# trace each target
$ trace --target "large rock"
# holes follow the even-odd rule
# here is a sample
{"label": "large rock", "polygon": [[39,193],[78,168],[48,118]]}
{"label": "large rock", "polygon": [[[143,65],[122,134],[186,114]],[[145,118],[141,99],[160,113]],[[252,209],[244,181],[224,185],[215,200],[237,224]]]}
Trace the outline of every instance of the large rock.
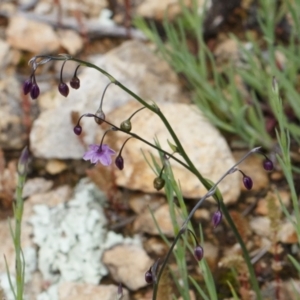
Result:
{"label": "large rock", "polygon": [[0,147],[3,149],[19,149],[23,148],[26,141],[27,135],[27,126],[31,125],[27,123],[29,118],[34,118],[37,112],[35,103],[31,103],[30,111],[30,115],[24,115],[24,109],[28,108],[28,103],[26,103],[25,99],[21,97],[21,85],[14,76],[3,75],[4,78],[0,80]]}
{"label": "large rock", "polygon": [[[114,300],[118,299],[117,297],[118,287],[112,284],[108,285],[101,285],[99,286],[88,284],[70,282],[66,282],[59,285],[58,292],[60,300],[87,300],[85,299],[94,300]],[[123,287],[123,295],[122,300],[129,300],[128,294],[128,290]]]}
{"label": "large rock", "polygon": [[[192,105],[174,103],[172,104],[158,104],[161,110],[173,128],[178,137],[191,160],[204,177],[216,182],[235,162],[227,143],[220,133],[207,120],[196,107]],[[158,159],[158,151],[153,149],[136,139],[130,139],[122,151],[125,165],[124,170],[116,172],[116,181],[118,185],[135,190],[141,190],[145,192],[155,192],[153,185],[153,180],[156,176],[148,165],[143,156],[142,150],[151,162],[149,151]],[[173,152],[168,145],[167,139],[172,143],[172,139],[159,118],[151,112],[147,110],[143,110],[135,115],[132,120],[133,132],[150,142],[156,137],[159,141],[162,148],[170,152]],[[175,177],[180,183],[183,195],[188,198],[197,198],[204,195],[206,190],[196,177],[177,162],[170,160],[172,165]],[[225,203],[234,203],[238,198],[240,191],[240,184],[241,176],[237,172],[228,176],[221,182],[219,186],[224,196]],[[123,121],[141,106],[138,102],[130,102],[106,116],[112,122],[118,126]],[[124,133],[115,132],[107,135],[105,140],[114,150],[118,151],[121,147],[127,137]],[[178,159],[183,160],[179,155],[176,155]],[[100,133],[98,139],[100,141]]]}
{"label": "large rock", "polygon": [[103,255],[103,263],[106,265],[115,281],[120,282],[130,289],[134,291],[138,289],[147,285],[145,278],[145,272],[152,266],[153,262],[142,247],[137,245],[121,244],[116,246],[111,249],[105,251]]}
{"label": "large rock", "polygon": [[[47,99],[43,99],[43,102],[52,103],[51,108],[42,112],[38,119],[34,122],[30,136],[31,150],[35,156],[44,158],[77,159],[81,158],[84,152],[83,143],[89,144],[94,141],[96,130],[99,130],[99,126],[90,118],[83,120],[83,133],[81,139],[74,135],[72,128],[74,125],[71,120],[72,111],[80,114],[90,112],[94,113],[98,109],[102,93],[109,81],[103,74],[91,69],[85,69],[79,76],[81,83],[80,89],[75,91],[71,89],[68,98],[62,97],[57,91],[56,86],[54,97],[49,94]],[[175,74],[170,68],[167,63],[156,56],[142,43],[135,41],[130,41],[123,44],[119,47],[107,53],[106,55],[94,57],[93,63],[107,71],[123,84],[140,96],[146,99],[152,99],[158,102],[170,102],[183,101],[184,97],[180,90],[179,82]],[[120,106],[122,106],[133,98],[117,86],[111,85],[108,89],[105,96],[103,107],[105,114]],[[75,71],[76,64],[73,64]]]}
{"label": "large rock", "polygon": [[48,53],[52,53],[58,51],[60,44],[59,39],[55,32],[50,25],[30,20],[23,16],[19,15],[15,15],[10,19],[9,24],[6,31],[7,41],[12,47],[21,50],[23,50],[38,54]]}

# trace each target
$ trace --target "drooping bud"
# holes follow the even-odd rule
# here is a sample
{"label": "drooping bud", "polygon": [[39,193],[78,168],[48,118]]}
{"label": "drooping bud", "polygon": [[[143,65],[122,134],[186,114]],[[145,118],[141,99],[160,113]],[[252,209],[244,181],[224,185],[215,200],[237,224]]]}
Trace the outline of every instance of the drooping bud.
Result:
{"label": "drooping bud", "polygon": [[104,122],[102,121],[105,120],[105,115],[101,108],[99,108],[95,114],[96,117],[94,117],[95,122],[100,125]]}
{"label": "drooping bud", "polygon": [[263,168],[267,171],[272,171],[274,167],[273,164],[273,162],[271,160],[267,159],[265,159],[263,163]]}
{"label": "drooping bud", "polygon": [[31,90],[32,88],[33,83],[32,85],[32,81],[31,77],[25,81],[23,85],[23,91],[26,96]]}
{"label": "drooping bud", "polygon": [[33,83],[31,88],[30,95],[33,100],[37,99],[40,93],[40,90],[37,84],[35,83]]}
{"label": "drooping bud", "polygon": [[145,274],[145,281],[149,284],[153,283],[153,276],[151,271],[151,267]]}
{"label": "drooping bud", "polygon": [[253,183],[252,179],[248,176],[244,175],[243,178],[243,183],[246,189],[251,190],[253,185]]}
{"label": "drooping bud", "polygon": [[157,191],[161,190],[164,186],[165,185],[165,181],[164,179],[160,177],[156,177],[153,182],[154,187]]}
{"label": "drooping bud", "polygon": [[132,128],[131,122],[128,118],[127,120],[123,121],[120,126],[120,128],[126,132],[130,132]]}
{"label": "drooping bud", "polygon": [[27,168],[29,160],[30,155],[29,152],[27,145],[22,151],[21,155],[18,162],[18,168],[17,168],[19,175],[25,175],[27,171]]}
{"label": "drooping bud", "polygon": [[72,88],[77,90],[77,88],[78,90],[80,86],[80,82],[79,78],[74,76],[70,81],[70,85]]}
{"label": "drooping bud", "polygon": [[60,82],[58,88],[59,91],[61,95],[65,96],[66,97],[68,96],[69,92],[69,88],[67,84],[63,82]]}
{"label": "drooping bud", "polygon": [[73,130],[76,135],[80,135],[82,131],[82,128],[79,124],[75,126]]}
{"label": "drooping bud", "polygon": [[120,155],[118,155],[115,160],[115,164],[119,170],[123,170],[124,166],[124,160],[122,156]]}
{"label": "drooping bud", "polygon": [[199,245],[197,245],[194,250],[194,254],[195,258],[199,261],[201,261],[204,255],[204,251],[202,247]]}
{"label": "drooping bud", "polygon": [[217,210],[213,215],[212,219],[212,223],[215,229],[218,225],[219,225],[222,220],[222,214],[220,210]]}
{"label": "drooping bud", "polygon": [[79,89],[80,85],[80,81],[78,77],[77,76],[77,72],[80,66],[81,65],[78,65],[75,70],[73,77],[70,82],[70,86],[74,89]]}

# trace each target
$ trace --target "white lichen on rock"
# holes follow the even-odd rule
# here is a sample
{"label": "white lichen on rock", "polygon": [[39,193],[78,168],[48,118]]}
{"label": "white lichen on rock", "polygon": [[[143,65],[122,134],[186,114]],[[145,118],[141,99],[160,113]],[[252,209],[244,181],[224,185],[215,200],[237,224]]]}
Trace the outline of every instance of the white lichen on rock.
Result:
{"label": "white lichen on rock", "polygon": [[108,271],[101,261],[103,251],[119,243],[124,242],[123,236],[107,231],[106,227],[107,221],[101,205],[104,201],[104,196],[93,183],[88,183],[87,180],[82,180],[78,185],[75,191],[73,199],[66,203],[57,205],[56,207],[50,208],[46,205],[35,205],[34,210],[35,214],[30,221],[34,229],[34,241],[39,247],[38,264],[38,268],[41,272],[45,281],[49,283],[52,287],[49,292],[52,290],[51,296],[45,292],[37,299],[49,299],[54,300],[53,293],[57,284],[61,282],[70,282],[72,281],[98,284],[103,276],[107,275]]}

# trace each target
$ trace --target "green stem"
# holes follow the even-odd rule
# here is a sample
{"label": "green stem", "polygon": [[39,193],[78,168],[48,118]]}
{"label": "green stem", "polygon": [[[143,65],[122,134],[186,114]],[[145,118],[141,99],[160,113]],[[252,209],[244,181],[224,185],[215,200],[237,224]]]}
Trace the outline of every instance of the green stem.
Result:
{"label": "green stem", "polygon": [[21,242],[21,230],[23,211],[23,207],[24,203],[23,202],[22,193],[26,177],[26,175],[20,175],[19,173],[18,179],[18,183],[16,193],[16,203],[14,207],[15,227],[14,240],[14,244],[16,255],[16,276],[17,300],[23,300],[24,275],[24,271],[22,255]]}
{"label": "green stem", "polygon": [[241,247],[244,257],[246,263],[250,274],[250,278],[252,285],[252,287],[256,294],[256,300],[260,300],[264,299],[262,298],[260,290],[255,273],[248,251],[244,242],[236,227],[234,222],[231,217],[223,201],[221,201],[220,204],[223,213],[226,219],[234,233],[237,240]]}

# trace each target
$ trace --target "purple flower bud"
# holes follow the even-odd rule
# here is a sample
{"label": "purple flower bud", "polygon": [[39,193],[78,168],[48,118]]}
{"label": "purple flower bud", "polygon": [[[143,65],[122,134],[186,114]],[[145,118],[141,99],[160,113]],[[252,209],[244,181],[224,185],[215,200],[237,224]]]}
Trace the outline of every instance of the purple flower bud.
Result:
{"label": "purple flower bud", "polygon": [[63,82],[61,82],[58,87],[58,89],[61,95],[65,96],[66,97],[68,96],[69,92],[69,88],[67,84]]}
{"label": "purple flower bud", "polygon": [[124,166],[124,161],[122,156],[118,155],[115,160],[115,164],[119,170],[123,170]]}
{"label": "purple flower bud", "polygon": [[159,177],[155,178],[153,182],[154,188],[158,191],[163,188],[165,184],[165,180],[163,178]]}
{"label": "purple flower bud", "polygon": [[194,250],[194,254],[195,258],[199,261],[201,261],[204,255],[204,251],[202,247],[199,245],[197,245]]}
{"label": "purple flower bud", "polygon": [[75,90],[79,89],[80,85],[80,81],[78,77],[73,77],[70,82],[70,86],[74,89],[77,89]]}
{"label": "purple flower bud", "polygon": [[243,183],[246,189],[251,190],[253,185],[253,182],[251,178],[245,175],[243,177]]}
{"label": "purple flower bud", "polygon": [[150,268],[145,274],[145,281],[149,284],[153,283],[153,276]]}
{"label": "purple flower bud", "polygon": [[37,84],[35,83],[33,83],[32,86],[30,93],[30,95],[33,100],[38,98],[39,94],[40,94],[40,90]]}
{"label": "purple flower bud", "polygon": [[220,210],[218,210],[213,214],[212,221],[214,228],[215,228],[219,225],[222,220],[222,214]]}
{"label": "purple flower bud", "polygon": [[30,156],[29,150],[27,146],[22,150],[22,152],[18,162],[18,173],[21,175],[25,175],[27,171],[27,168]]}
{"label": "purple flower bud", "polygon": [[80,135],[82,131],[82,128],[79,124],[75,126],[73,130],[76,135]]}
{"label": "purple flower bud", "polygon": [[23,85],[23,91],[26,96],[30,91],[31,91],[33,83],[32,85],[32,81],[31,78],[30,78],[26,80]]}
{"label": "purple flower bud", "polygon": [[267,159],[265,159],[263,163],[263,166],[266,171],[272,171],[274,167],[273,164],[273,162],[271,160]]}

